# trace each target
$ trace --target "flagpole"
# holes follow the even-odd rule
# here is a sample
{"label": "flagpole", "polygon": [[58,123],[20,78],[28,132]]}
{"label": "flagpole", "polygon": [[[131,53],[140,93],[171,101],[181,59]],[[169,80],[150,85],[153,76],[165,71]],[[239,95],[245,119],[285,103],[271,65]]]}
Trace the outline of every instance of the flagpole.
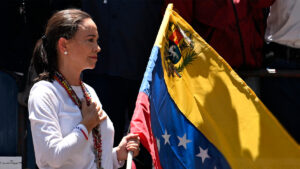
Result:
{"label": "flagpole", "polygon": [[[133,153],[133,151],[128,151],[127,160],[126,169],[131,169],[132,167]],[[130,132],[130,124],[128,127],[127,134],[131,133]]]}
{"label": "flagpole", "polygon": [[133,151],[129,151],[128,154],[127,158],[127,162],[126,169],[131,169],[133,156]]}

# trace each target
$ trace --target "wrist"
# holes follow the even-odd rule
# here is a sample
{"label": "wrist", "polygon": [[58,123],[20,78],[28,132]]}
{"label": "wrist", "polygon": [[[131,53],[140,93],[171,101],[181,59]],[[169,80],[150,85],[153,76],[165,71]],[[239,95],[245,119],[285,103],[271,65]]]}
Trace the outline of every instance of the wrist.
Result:
{"label": "wrist", "polygon": [[120,148],[119,146],[116,147],[114,147],[112,152],[113,160],[114,165],[118,168],[122,168],[120,167],[124,166],[124,164],[126,159],[122,160],[123,159],[119,160],[121,156],[120,154],[119,156],[117,152],[119,152]]}
{"label": "wrist", "polygon": [[116,147],[115,148],[118,162],[119,161],[124,161],[124,159],[121,159],[121,157],[120,153],[121,155],[120,151],[120,147],[118,146]]}
{"label": "wrist", "polygon": [[92,127],[89,125],[87,125],[89,124],[84,121],[81,121],[80,124],[84,125],[88,132],[88,134],[92,131]]}

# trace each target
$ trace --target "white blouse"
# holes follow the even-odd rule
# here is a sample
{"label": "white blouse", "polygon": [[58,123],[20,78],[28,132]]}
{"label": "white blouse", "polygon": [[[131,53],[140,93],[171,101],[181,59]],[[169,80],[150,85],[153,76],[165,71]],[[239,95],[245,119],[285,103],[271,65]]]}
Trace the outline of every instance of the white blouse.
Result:
{"label": "white blouse", "polygon": [[[96,169],[95,157],[93,151],[93,142],[92,131],[88,136],[88,141],[85,137],[81,130],[82,130],[87,134],[88,132],[84,125],[80,124],[82,117],[81,112],[77,105],[75,105],[63,87],[56,81],[52,82],[44,81],[40,81],[35,83],[30,92],[28,104],[29,114],[37,166],[41,169],[50,169],[54,168],[65,169]],[[114,134],[114,127],[109,117],[101,123],[100,127],[102,142],[102,151],[101,164],[104,169],[113,169],[121,167],[124,163],[118,161],[115,149],[113,148]],[[101,107],[101,104],[93,88],[92,88],[86,84],[84,84],[91,95],[93,101],[97,102]],[[72,86],[75,92],[80,99],[84,98],[81,86]],[[106,114],[103,110],[103,115]]]}

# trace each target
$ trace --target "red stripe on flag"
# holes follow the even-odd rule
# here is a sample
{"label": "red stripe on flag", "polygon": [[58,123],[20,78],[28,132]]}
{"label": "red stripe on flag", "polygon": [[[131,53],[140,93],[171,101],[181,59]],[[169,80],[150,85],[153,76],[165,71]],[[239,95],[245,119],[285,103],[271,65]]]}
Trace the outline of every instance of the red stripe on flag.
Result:
{"label": "red stripe on flag", "polygon": [[155,138],[153,135],[151,127],[151,126],[150,105],[148,96],[143,92],[140,92],[137,99],[136,104],[136,105],[130,126],[130,132],[132,133],[139,134],[140,140],[144,147],[150,152],[154,165],[156,169],[162,169],[160,162]]}

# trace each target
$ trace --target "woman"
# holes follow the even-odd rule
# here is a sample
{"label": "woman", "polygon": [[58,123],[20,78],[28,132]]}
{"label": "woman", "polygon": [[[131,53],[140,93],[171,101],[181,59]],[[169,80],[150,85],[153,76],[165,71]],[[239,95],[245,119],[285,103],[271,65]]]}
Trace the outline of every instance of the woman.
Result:
{"label": "woman", "polygon": [[93,88],[82,82],[80,78],[81,72],[86,69],[93,69],[97,61],[97,53],[101,50],[97,42],[98,38],[98,34],[96,25],[88,14],[80,10],[74,9],[70,9],[57,12],[52,16],[48,22],[44,36],[38,41],[34,50],[33,57],[34,66],[38,75],[38,82],[34,84],[31,90],[28,103],[31,126],[36,159],[36,162],[39,168],[88,169],[102,168],[109,169],[121,167],[126,159],[128,151],[133,151],[135,157],[139,151],[139,139],[138,135],[131,134],[124,137],[118,146],[113,149],[113,144],[114,130],[112,122],[102,109],[101,104]]}

